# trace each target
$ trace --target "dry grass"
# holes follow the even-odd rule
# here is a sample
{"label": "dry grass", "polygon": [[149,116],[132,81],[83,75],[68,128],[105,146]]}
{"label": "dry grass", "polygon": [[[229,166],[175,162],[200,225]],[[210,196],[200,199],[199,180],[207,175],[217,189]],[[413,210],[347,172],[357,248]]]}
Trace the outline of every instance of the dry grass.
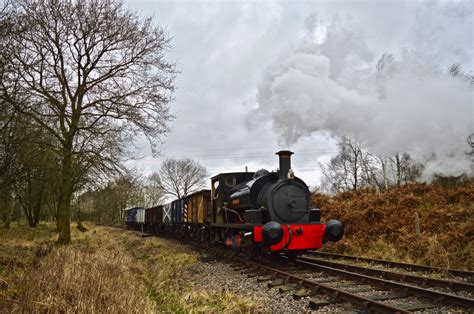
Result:
{"label": "dry grass", "polygon": [[232,293],[221,291],[196,291],[191,283],[188,279],[193,272],[193,264],[197,262],[197,254],[185,246],[177,242],[173,242],[157,238],[151,238],[132,240],[127,237],[121,239],[127,247],[134,248],[133,253],[136,259],[141,261],[146,271],[139,277],[145,284],[148,297],[154,301],[158,311],[185,312],[248,312],[255,311],[260,304],[248,298],[239,297]]}
{"label": "dry grass", "polygon": [[35,228],[17,227],[19,226],[14,225],[9,229],[0,228],[0,269],[11,268],[17,266],[21,267],[31,264],[35,256],[35,251],[37,247],[41,246],[42,243],[49,243],[53,241],[55,236],[53,231],[54,229],[52,225],[46,224],[42,224]]}
{"label": "dry grass", "polygon": [[191,283],[186,279],[192,271],[192,266],[197,260],[197,255],[182,245],[157,238],[139,238],[134,233],[112,228],[88,226],[89,232],[81,233],[74,230],[74,245],[55,247],[53,243],[55,237],[52,226],[44,225],[35,230],[14,227],[10,230],[0,229],[0,309],[10,312],[73,312],[148,313],[160,311],[173,312],[219,312],[223,311],[240,312],[254,311],[258,305],[249,299],[242,299],[229,292],[203,291],[194,291]]}
{"label": "dry grass", "polygon": [[[319,194],[313,194],[313,205],[321,208],[324,217],[340,219],[345,225],[346,231],[344,239],[336,244],[328,245],[327,250],[334,252],[399,261],[417,263],[433,266],[468,269],[474,269],[474,179],[463,184],[447,188],[438,185],[410,184],[381,193],[365,190],[342,193],[334,197],[329,197]],[[419,215],[421,234],[416,236],[415,229],[415,212]]]}
{"label": "dry grass", "polygon": [[[70,246],[54,247],[52,241],[55,236],[51,233],[38,235],[33,242],[25,241],[24,245],[32,247],[33,258],[24,259],[32,263],[9,268],[9,274],[5,275],[8,286],[1,292],[0,305],[9,311],[18,312],[28,312],[40,310],[45,310],[53,312],[111,312],[124,313],[141,309],[146,312],[153,312],[154,304],[148,299],[143,297],[143,288],[134,275],[132,258],[121,247],[114,247],[114,240],[104,229],[96,228],[90,235],[74,234],[76,243]],[[9,244],[20,243],[25,239],[21,236],[15,239],[10,238]]]}

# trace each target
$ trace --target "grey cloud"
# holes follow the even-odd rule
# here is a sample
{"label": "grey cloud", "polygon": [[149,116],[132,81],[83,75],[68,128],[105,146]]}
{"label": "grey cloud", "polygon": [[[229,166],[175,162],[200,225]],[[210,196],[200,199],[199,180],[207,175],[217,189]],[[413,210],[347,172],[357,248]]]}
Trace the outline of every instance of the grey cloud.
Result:
{"label": "grey cloud", "polygon": [[[325,23],[309,16],[307,33],[291,53],[276,60],[273,65],[267,68],[259,86],[258,99],[258,109],[270,117],[276,132],[283,143],[291,144],[315,132],[327,131],[336,136],[351,136],[364,143],[377,153],[388,156],[400,151],[407,151],[420,158],[435,153],[437,157],[429,162],[425,170],[426,178],[435,173],[454,175],[464,173],[473,174],[472,162],[465,154],[467,147],[465,140],[473,131],[473,87],[467,82],[446,74],[449,62],[458,62],[460,57],[471,55],[473,47],[469,45],[469,22],[473,20],[471,12],[463,2],[458,4],[421,4],[414,13],[415,19],[411,26],[412,34],[404,41],[399,42],[398,49],[394,51],[396,63],[391,74],[384,77],[376,76],[375,65],[379,57],[368,48],[376,44],[369,39],[361,37],[354,30],[360,29],[361,20],[354,20]],[[324,29],[322,40],[310,35]],[[460,51],[456,59],[451,59],[453,51]],[[451,41],[453,34],[464,39]],[[461,60],[470,66],[470,59]],[[461,16],[452,12],[464,12]]]}
{"label": "grey cloud", "polygon": [[[407,130],[417,125],[426,129],[425,121],[414,118],[386,122],[377,112],[385,110],[393,111],[389,104],[406,99],[391,97],[407,87],[408,82],[387,78],[382,82],[373,83],[373,74],[369,70],[385,51],[393,52],[398,63],[408,62],[410,56],[424,56],[437,65],[462,61],[466,70],[472,69],[472,31],[469,26],[472,22],[472,7],[468,1],[453,5],[436,2],[432,5],[411,1],[317,1],[278,2],[267,1],[150,1],[132,0],[128,5],[146,15],[154,14],[158,24],[166,26],[173,39],[174,48],[169,52],[170,59],[176,60],[182,72],[177,79],[177,89],[172,109],[177,117],[162,149],[165,156],[242,155],[254,152],[268,152],[268,156],[257,156],[242,158],[197,159],[214,173],[223,170],[242,170],[243,166],[276,168],[277,162],[273,154],[276,149],[291,147],[295,152],[295,164],[301,168],[301,176],[312,186],[319,181],[316,166],[324,151],[318,154],[302,153],[327,147],[329,153],[335,149],[331,136],[341,133],[352,133],[384,151],[390,149],[367,131],[368,127],[358,130],[359,126],[373,122],[384,127],[382,133],[394,143],[405,148],[415,146],[415,141],[427,151],[434,139],[425,139],[421,130],[413,136]],[[456,95],[457,111],[464,112],[464,116],[435,105],[433,115],[449,115],[453,119],[466,118],[465,92]],[[147,157],[137,165],[148,172],[158,169],[161,160]],[[443,127],[462,134],[465,120],[458,124],[447,126],[443,123],[434,129],[435,135]],[[443,78],[429,85],[418,83],[417,88],[428,91],[437,84],[443,84]],[[378,104],[378,95],[381,89],[391,98],[384,104]],[[405,110],[411,110],[408,104],[416,103],[416,96],[407,95]],[[411,75],[409,71],[399,67],[398,78]],[[414,142],[396,141],[398,131],[401,137],[410,138]],[[314,43],[324,35],[328,37],[318,45]],[[148,154],[148,148],[143,144],[143,154]],[[436,93],[429,100],[442,97]],[[409,48],[405,55],[401,47]],[[457,88],[455,80],[450,88]]]}

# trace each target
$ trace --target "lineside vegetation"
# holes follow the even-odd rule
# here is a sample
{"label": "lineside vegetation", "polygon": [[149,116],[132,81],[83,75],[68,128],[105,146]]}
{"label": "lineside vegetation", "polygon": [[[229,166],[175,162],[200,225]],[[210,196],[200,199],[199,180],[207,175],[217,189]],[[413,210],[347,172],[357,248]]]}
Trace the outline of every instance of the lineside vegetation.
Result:
{"label": "lineside vegetation", "polygon": [[[323,215],[343,221],[345,225],[345,234],[343,239],[334,245],[326,248],[332,252],[399,261],[449,268],[474,269],[474,180],[470,180],[447,186],[441,180],[432,184],[411,183],[380,192],[369,189],[365,189],[340,193],[332,197],[318,193],[314,193],[312,199],[313,205],[322,209]],[[419,234],[417,234],[417,217],[418,215]]]}
{"label": "lineside vegetation", "polygon": [[248,312],[257,310],[258,303],[247,298],[238,297],[229,291],[194,291],[192,284],[188,279],[192,267],[197,261],[197,253],[190,251],[188,247],[157,238],[141,238],[132,232],[104,227],[86,226],[90,230],[84,233],[72,228],[74,243],[68,246],[57,246],[54,242],[54,226],[50,224],[41,224],[34,229],[14,225],[9,229],[0,228],[0,309],[9,312],[38,312],[127,313],[148,313],[160,311],[171,312],[208,311],[217,312],[225,311],[240,312]]}

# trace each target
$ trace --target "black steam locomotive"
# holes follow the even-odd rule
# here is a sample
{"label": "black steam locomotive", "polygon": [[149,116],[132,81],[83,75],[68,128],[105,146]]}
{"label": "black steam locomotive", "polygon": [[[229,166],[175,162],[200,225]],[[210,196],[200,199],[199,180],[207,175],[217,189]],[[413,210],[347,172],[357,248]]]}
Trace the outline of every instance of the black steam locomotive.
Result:
{"label": "black steam locomotive", "polygon": [[[291,151],[279,151],[280,168],[274,173],[263,169],[253,172],[221,173],[211,178],[211,190],[202,190],[167,204],[145,209],[132,208],[126,214],[128,227],[143,228],[149,232],[161,231],[211,242],[223,243],[237,251],[244,251],[251,255],[258,254],[263,251],[276,252],[299,253],[304,250],[321,248],[325,241],[336,242],[342,238],[344,229],[340,221],[332,220],[325,224],[320,223],[320,210],[311,208],[310,191],[305,183],[294,175],[291,165]],[[136,217],[135,221],[129,217]]]}

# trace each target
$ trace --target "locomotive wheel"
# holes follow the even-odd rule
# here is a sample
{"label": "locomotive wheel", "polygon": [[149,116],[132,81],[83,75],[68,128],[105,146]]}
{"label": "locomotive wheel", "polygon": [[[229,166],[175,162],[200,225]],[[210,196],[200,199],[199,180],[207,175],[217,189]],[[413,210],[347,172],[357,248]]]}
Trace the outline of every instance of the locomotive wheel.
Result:
{"label": "locomotive wheel", "polygon": [[249,245],[251,246],[246,246],[242,247],[242,251],[247,259],[252,261],[260,258],[262,253],[262,249],[260,247],[253,245]]}

